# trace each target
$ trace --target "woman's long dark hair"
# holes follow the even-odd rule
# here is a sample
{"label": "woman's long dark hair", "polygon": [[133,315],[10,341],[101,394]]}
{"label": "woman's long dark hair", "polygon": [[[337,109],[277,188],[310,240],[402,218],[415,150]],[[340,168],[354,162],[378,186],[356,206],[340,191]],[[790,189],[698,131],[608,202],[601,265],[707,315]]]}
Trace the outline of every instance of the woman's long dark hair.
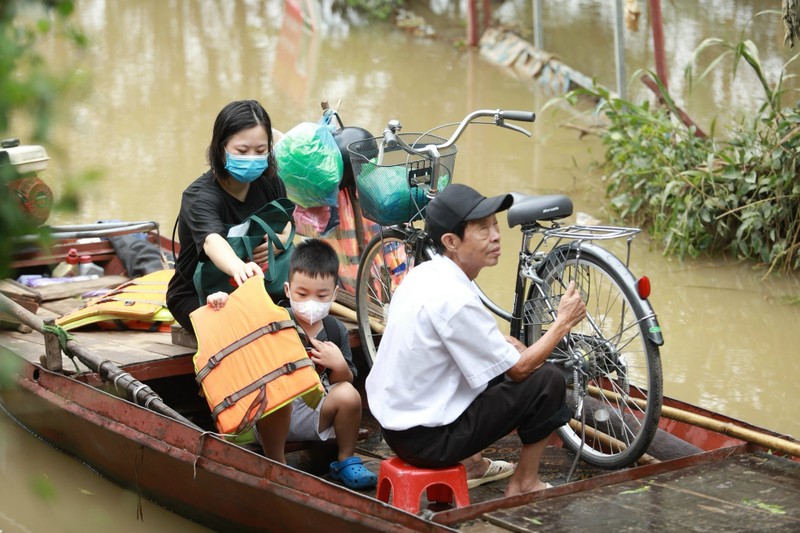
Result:
{"label": "woman's long dark hair", "polygon": [[268,140],[268,167],[262,176],[268,180],[277,179],[277,166],[272,152],[273,144],[273,137],[270,117],[262,105],[257,100],[240,100],[229,103],[220,111],[215,120],[211,142],[207,151],[208,162],[216,179],[229,179],[229,175],[225,168],[226,157],[225,150],[225,145],[232,136],[241,131],[259,125],[265,128]]}

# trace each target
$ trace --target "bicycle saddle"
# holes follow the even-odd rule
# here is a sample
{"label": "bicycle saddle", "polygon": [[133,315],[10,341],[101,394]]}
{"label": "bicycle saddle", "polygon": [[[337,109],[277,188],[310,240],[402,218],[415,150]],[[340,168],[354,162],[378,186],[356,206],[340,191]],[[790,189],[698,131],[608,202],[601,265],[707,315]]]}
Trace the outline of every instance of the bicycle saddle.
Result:
{"label": "bicycle saddle", "polygon": [[531,196],[520,193],[512,192],[514,200],[512,206],[508,209],[507,216],[509,227],[527,224],[541,220],[550,221],[565,218],[573,213],[573,204],[570,198],[564,195],[553,195]]}

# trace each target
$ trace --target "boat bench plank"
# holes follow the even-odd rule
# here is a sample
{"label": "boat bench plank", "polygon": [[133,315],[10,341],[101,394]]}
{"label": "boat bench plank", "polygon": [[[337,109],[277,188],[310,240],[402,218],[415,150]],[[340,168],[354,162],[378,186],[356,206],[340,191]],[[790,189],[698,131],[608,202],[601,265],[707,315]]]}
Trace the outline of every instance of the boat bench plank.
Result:
{"label": "boat bench plank", "polygon": [[129,331],[108,331],[76,331],[72,333],[78,342],[93,352],[107,354],[107,358],[122,366],[149,360],[193,353],[189,348],[175,345],[171,342],[170,333],[164,332]]}
{"label": "boat bench plank", "polygon": [[19,283],[12,279],[0,279],[0,292],[32,313],[36,313],[41,301],[41,296],[33,291],[28,287]]}
{"label": "boat bench plank", "polygon": [[44,339],[41,334],[33,332],[25,333],[18,331],[4,331],[0,338],[0,347],[4,348],[18,354],[27,360],[35,363],[39,363],[39,358],[45,354]]}
{"label": "boat bench plank", "polygon": [[[106,358],[122,366],[136,363],[140,363],[193,353],[189,348],[173,345],[168,332],[111,331],[76,331],[71,333],[80,344],[92,352],[105,354]],[[37,333],[22,333],[18,331],[9,331],[0,336],[0,345],[19,354],[27,360],[38,363],[40,356],[44,355],[44,337]],[[68,357],[63,356],[64,368],[72,370],[73,366]]]}
{"label": "boat bench plank", "polygon": [[635,523],[644,529],[659,531],[740,531],[775,530],[800,531],[800,463],[765,453],[758,452],[735,455],[717,462],[703,464],[646,478],[539,501],[517,508],[489,513],[482,518],[497,526],[515,531],[563,531],[584,529],[588,524],[602,524],[605,530],[625,530]]}

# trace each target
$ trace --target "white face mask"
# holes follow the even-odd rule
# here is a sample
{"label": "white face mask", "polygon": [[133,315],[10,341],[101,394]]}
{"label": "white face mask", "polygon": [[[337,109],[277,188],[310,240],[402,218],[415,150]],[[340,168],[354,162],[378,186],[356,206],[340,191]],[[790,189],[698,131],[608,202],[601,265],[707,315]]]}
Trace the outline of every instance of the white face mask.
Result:
{"label": "white face mask", "polygon": [[329,314],[332,302],[333,301],[323,302],[311,299],[300,302],[296,302],[290,299],[290,304],[292,309],[296,316],[297,316],[310,324],[313,324],[321,320]]}

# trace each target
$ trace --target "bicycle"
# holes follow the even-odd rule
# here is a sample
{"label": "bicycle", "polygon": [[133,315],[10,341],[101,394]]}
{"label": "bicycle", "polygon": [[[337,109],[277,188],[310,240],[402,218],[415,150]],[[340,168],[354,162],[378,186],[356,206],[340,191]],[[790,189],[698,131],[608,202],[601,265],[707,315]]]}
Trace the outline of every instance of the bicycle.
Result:
{"label": "bicycle", "polygon": [[[523,237],[519,253],[512,311],[504,310],[477,288],[484,306],[510,323],[510,334],[530,346],[555,319],[559,298],[574,279],[586,305],[588,315],[561,341],[548,360],[563,370],[569,389],[567,401],[574,413],[572,421],[556,431],[566,446],[589,463],[602,468],[620,468],[634,463],[646,452],[656,432],[662,404],[662,374],[659,352],[663,340],[657,318],[649,303],[649,280],[645,277],[636,279],[628,268],[632,240],[640,229],[608,226],[565,226],[558,223],[573,213],[572,201],[564,195],[530,196],[514,193],[514,203],[507,213],[509,227],[519,227]],[[535,114],[521,111],[481,110],[467,114],[447,140],[427,132],[421,135],[402,133],[399,121],[390,121],[382,136],[350,144],[349,151],[364,216],[382,225],[380,230],[367,245],[359,263],[356,286],[356,312],[362,348],[369,365],[374,361],[393,293],[413,266],[436,256],[436,248],[419,222],[423,219],[425,204],[452,180],[457,141],[467,126],[484,117],[491,117],[494,124],[531,136],[528,131],[505,120],[534,122]],[[627,238],[628,253],[625,263],[592,241]],[[402,199],[391,210],[380,204],[385,198]]]}

